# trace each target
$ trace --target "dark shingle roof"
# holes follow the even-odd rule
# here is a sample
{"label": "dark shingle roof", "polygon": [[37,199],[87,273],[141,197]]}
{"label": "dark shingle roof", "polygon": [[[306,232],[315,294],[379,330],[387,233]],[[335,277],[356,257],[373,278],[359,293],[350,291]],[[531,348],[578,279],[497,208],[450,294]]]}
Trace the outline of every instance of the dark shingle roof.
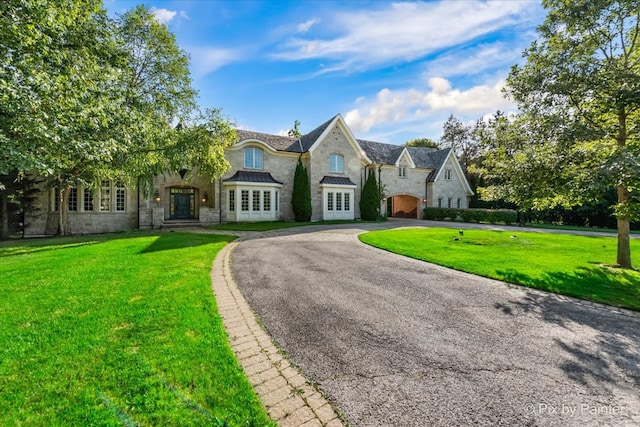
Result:
{"label": "dark shingle roof", "polygon": [[357,185],[351,181],[349,177],[344,177],[324,176],[320,182],[320,184],[346,185],[355,186]]}
{"label": "dark shingle roof", "polygon": [[[285,136],[267,134],[243,130],[235,130],[240,141],[251,139],[262,141],[277,151],[283,151],[297,153],[303,153],[308,151],[327,128],[335,119],[337,115],[298,139]],[[374,163],[391,165],[395,164],[405,147],[397,145],[364,140],[356,140],[369,159]],[[427,169],[433,169],[435,173],[441,168],[449,154],[450,149],[441,150],[423,147],[406,147],[416,167]],[[430,175],[432,180],[436,173]]]}
{"label": "dark shingle roof", "polygon": [[297,145],[297,139],[285,136],[275,135],[268,134],[244,130],[237,129],[236,133],[238,137],[238,142],[250,139],[255,139],[263,142],[267,144],[277,151],[292,151],[288,148],[293,144]]}
{"label": "dark shingle roof", "polygon": [[390,164],[395,164],[403,149],[403,147],[398,145],[381,143],[372,141],[362,140],[357,140],[358,143],[365,152],[370,160],[375,163]]}
{"label": "dark shingle roof", "polygon": [[[337,117],[335,116],[330,119],[310,132],[304,135],[300,138],[300,142],[302,146],[302,152],[308,151],[311,147],[327,128],[333,121]],[[295,152],[299,152],[300,148],[299,143]]]}
{"label": "dark shingle roof", "polygon": [[239,171],[238,171],[231,177],[223,180],[225,182],[241,182],[264,183],[268,183],[281,184],[283,183],[274,179],[270,173],[266,172]]}
{"label": "dark shingle roof", "polygon": [[430,148],[420,147],[407,147],[408,151],[416,166],[421,168],[436,169],[440,168],[444,163],[449,153],[450,149],[439,150]]}

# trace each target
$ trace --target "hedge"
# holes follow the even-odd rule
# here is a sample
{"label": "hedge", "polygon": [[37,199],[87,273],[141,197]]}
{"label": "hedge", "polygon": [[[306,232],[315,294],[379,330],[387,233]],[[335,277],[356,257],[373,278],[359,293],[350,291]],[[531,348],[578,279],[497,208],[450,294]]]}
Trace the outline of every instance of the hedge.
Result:
{"label": "hedge", "polygon": [[424,211],[423,219],[428,220],[446,220],[468,222],[483,222],[492,224],[499,223],[503,223],[507,225],[513,224],[517,222],[517,211],[509,209],[464,209],[442,208],[425,208]]}

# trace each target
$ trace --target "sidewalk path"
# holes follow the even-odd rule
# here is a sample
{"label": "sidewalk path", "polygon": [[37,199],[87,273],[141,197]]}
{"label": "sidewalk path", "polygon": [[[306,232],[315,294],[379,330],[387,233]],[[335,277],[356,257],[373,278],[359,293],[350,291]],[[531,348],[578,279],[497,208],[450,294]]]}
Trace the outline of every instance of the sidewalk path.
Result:
{"label": "sidewalk path", "polygon": [[337,427],[343,425],[332,406],[315,388],[308,384],[304,376],[282,356],[270,338],[258,323],[254,314],[235,284],[230,269],[230,255],[238,243],[232,242],[220,251],[215,260],[211,275],[218,308],[227,332],[231,346],[247,376],[271,417],[280,426]]}

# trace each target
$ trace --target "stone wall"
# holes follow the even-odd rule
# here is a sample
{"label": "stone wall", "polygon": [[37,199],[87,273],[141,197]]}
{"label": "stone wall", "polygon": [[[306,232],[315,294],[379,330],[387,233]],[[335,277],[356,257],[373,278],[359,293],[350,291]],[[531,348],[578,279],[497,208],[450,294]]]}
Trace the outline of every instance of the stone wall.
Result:
{"label": "stone wall", "polygon": [[[360,218],[360,211],[359,206],[361,189],[360,180],[362,169],[361,160],[357,151],[348,140],[344,130],[337,123],[328,133],[325,139],[319,142],[317,146],[311,154],[311,164],[309,168],[311,188],[312,204],[312,220],[321,220],[323,215],[322,196],[322,190],[320,186],[320,182],[324,176],[348,177],[352,182],[358,186],[354,192],[354,200],[353,202],[355,219]],[[344,173],[340,174],[336,173],[331,173],[329,167],[329,156],[332,154],[338,154],[344,156]]]}
{"label": "stone wall", "polygon": [[[291,202],[295,169],[300,154],[290,153],[275,152],[258,143],[247,143],[240,146],[229,149],[225,151],[226,158],[233,167],[223,175],[222,180],[232,177],[238,170],[242,170],[260,172],[269,172],[275,180],[284,183],[279,191],[280,202],[279,207],[281,220],[293,220],[294,218]],[[263,169],[260,170],[244,168],[244,148],[255,147],[263,150]],[[228,193],[223,184],[222,193],[222,221],[227,222],[228,197]],[[303,157],[303,164],[308,156],[306,153]]]}

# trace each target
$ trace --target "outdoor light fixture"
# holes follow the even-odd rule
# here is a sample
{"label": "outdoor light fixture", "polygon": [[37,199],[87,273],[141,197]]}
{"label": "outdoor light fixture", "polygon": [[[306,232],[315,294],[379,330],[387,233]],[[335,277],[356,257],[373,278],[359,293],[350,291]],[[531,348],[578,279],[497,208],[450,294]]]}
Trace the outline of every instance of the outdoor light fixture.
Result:
{"label": "outdoor light fixture", "polygon": [[155,200],[159,203],[161,199],[160,194],[158,189],[156,189],[154,195]]}
{"label": "outdoor light fixture", "polygon": [[201,199],[202,203],[206,203],[208,199],[208,195],[207,191],[205,191],[203,197]]}
{"label": "outdoor light fixture", "polygon": [[423,203],[427,203],[427,198],[423,198],[422,201]]}
{"label": "outdoor light fixture", "polygon": [[181,179],[184,179],[185,174],[186,176],[187,170],[186,166],[184,166],[178,171],[181,177]]}
{"label": "outdoor light fixture", "polygon": [[382,199],[383,202],[386,202],[387,200],[386,196],[385,198],[384,196]]}

